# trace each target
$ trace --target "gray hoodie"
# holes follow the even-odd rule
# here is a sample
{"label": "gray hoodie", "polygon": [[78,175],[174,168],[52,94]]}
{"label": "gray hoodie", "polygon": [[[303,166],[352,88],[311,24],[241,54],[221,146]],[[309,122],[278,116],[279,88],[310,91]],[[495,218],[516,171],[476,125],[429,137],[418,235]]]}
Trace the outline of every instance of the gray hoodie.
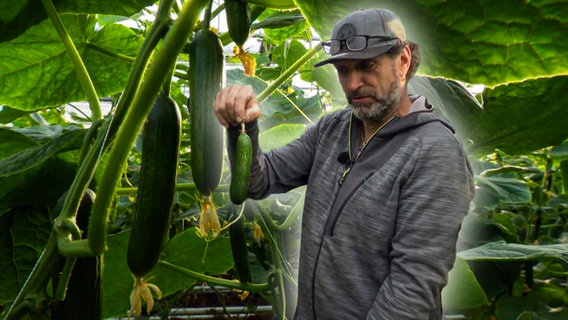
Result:
{"label": "gray hoodie", "polygon": [[[249,198],[260,199],[274,193],[282,193],[302,185],[307,185],[303,216],[298,284],[299,288],[295,319],[441,319],[440,294],[455,259],[456,241],[463,217],[467,213],[473,194],[473,179],[466,155],[451,128],[437,117],[424,97],[414,97],[410,113],[402,118],[395,118],[382,128],[371,140],[355,160],[356,148],[362,127],[361,122],[352,116],[351,108],[346,108],[323,117],[300,137],[283,147],[264,154],[258,149],[258,126],[256,122],[249,124],[247,130],[253,141],[253,162],[249,192]],[[231,160],[238,131],[232,127],[229,131],[229,153]],[[393,152],[386,152],[394,143],[393,138],[402,135],[402,145]],[[385,162],[379,169],[376,163]]]}

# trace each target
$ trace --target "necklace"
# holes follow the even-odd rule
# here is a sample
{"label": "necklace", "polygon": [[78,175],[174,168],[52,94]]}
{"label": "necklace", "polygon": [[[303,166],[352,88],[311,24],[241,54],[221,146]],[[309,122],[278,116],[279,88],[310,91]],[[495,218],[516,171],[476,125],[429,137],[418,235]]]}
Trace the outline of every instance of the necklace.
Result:
{"label": "necklace", "polygon": [[367,145],[377,133],[393,119],[394,119],[394,116],[390,118],[377,128],[367,140],[364,139],[364,130],[362,130],[360,137],[360,142],[357,151],[356,159],[358,158]]}

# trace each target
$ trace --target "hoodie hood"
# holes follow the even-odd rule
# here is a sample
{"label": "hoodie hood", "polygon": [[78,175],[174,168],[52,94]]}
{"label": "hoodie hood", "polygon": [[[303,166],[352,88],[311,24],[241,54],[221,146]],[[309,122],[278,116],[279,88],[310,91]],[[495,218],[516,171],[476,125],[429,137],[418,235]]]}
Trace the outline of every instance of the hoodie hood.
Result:
{"label": "hoodie hood", "polygon": [[[452,126],[448,123],[442,120],[434,110],[433,106],[428,102],[426,96],[410,95],[409,98],[413,102],[408,114],[403,117],[396,117],[376,134],[376,138],[387,138],[396,134],[431,122],[440,122],[453,133],[455,132]],[[361,124],[359,120],[359,127]]]}

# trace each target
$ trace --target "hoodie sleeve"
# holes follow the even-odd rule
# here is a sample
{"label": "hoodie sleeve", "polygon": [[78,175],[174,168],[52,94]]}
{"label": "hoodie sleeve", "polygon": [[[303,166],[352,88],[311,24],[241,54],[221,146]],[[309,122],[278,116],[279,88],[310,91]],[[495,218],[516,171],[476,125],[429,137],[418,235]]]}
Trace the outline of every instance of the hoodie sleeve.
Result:
{"label": "hoodie sleeve", "polygon": [[468,211],[473,194],[473,181],[471,171],[465,154],[456,139],[450,135],[438,136],[434,135],[420,137],[419,152],[412,169],[406,173],[406,179],[401,187],[395,232],[392,240],[391,267],[389,274],[382,285],[368,314],[366,319],[441,319],[440,293],[447,281],[447,274],[452,267],[455,259],[456,243],[462,220]]}

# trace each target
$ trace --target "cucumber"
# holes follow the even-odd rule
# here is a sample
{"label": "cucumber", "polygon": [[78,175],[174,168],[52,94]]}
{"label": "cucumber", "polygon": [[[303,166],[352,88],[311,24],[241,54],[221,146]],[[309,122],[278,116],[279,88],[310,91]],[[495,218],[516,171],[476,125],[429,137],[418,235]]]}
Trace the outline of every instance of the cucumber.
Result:
{"label": "cucumber", "polygon": [[223,167],[224,135],[224,129],[217,119],[214,110],[214,103],[216,95],[220,90],[222,85],[224,59],[222,46],[216,34],[207,28],[197,31],[189,46],[190,65],[189,70],[189,80],[190,94],[188,103],[190,107],[190,135],[191,157],[190,161],[193,179],[197,189],[202,195],[210,195],[216,188],[220,181]]}
{"label": "cucumber", "polygon": [[247,40],[249,36],[250,29],[251,23],[251,14],[250,7],[249,3],[241,0],[224,0],[225,7],[225,11],[228,29],[229,34],[231,38],[237,46],[242,47]]}
{"label": "cucumber", "polygon": [[181,116],[177,104],[166,94],[162,93],[157,97],[144,125],[142,136],[142,153],[139,182],[135,208],[132,223],[132,227],[127,250],[127,259],[128,267],[135,277],[140,278],[150,271],[157,262],[162,250],[169,228],[170,214],[175,192],[181,129]]}
{"label": "cucumber", "polygon": [[250,265],[249,256],[244,227],[244,216],[239,216],[236,206],[229,204],[229,215],[232,222],[229,227],[229,235],[235,270],[236,270],[239,281],[246,283],[252,282],[252,274]]}
{"label": "cucumber", "polygon": [[250,138],[244,130],[244,124],[237,141],[233,166],[231,172],[231,178],[229,194],[232,202],[238,205],[242,203],[246,200],[248,192],[250,171],[252,160],[252,143]]}

